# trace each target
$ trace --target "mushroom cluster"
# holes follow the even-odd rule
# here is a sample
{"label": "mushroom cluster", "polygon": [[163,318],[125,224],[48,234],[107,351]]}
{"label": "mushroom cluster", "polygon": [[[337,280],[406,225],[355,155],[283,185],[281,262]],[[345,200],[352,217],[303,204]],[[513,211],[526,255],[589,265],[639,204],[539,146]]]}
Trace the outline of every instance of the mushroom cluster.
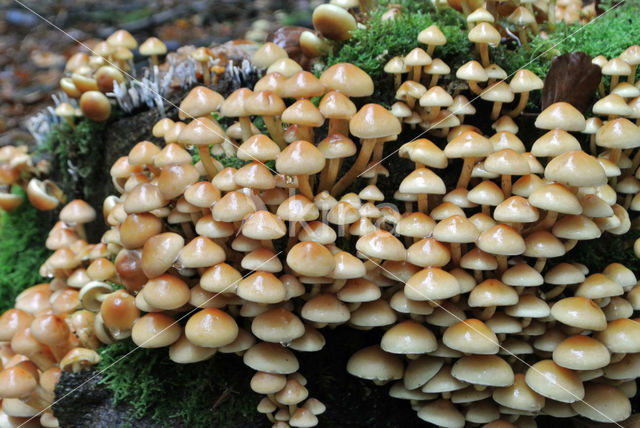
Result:
{"label": "mushroom cluster", "polygon": [[[417,40],[425,46],[388,61],[384,71],[394,75],[397,102],[389,109],[359,100],[374,93],[374,81],[359,67],[344,62],[331,66],[318,77],[306,71],[275,43],[264,43],[252,60],[265,74],[252,88],[240,88],[225,97],[209,88],[210,57],[203,53],[202,81],[181,102],[178,120],[163,118],[151,130],[156,142],[140,141],[110,168],[117,194],[105,198],[102,212],[108,228],[98,244],[88,244],[83,225],[95,219],[95,211],[79,199],[66,204],[46,243],[54,252],[40,270],[51,282],[28,288],[2,317],[0,393],[4,415],[28,418],[47,408],[58,373],[98,362],[94,348],[130,337],[139,348],[167,348],[171,360],[181,365],[205,360],[219,353],[237,353],[254,372],[250,388],[264,396],[256,408],[278,427],[314,427],[326,406],[313,397],[294,352],[320,352],[326,342],[321,330],[346,324],[356,329],[382,329],[381,342],[356,352],[346,365],[349,374],[381,384],[393,382],[388,394],[408,401],[421,419],[439,426],[534,426],[537,414],[564,417],[581,416],[600,422],[619,422],[630,416],[640,361],[640,325],[633,312],[640,309],[640,286],[632,270],[613,262],[601,272],[590,272],[585,265],[560,261],[581,240],[599,239],[604,233],[625,234],[633,225],[627,210],[640,210],[640,128],[629,119],[638,119],[639,92],[631,77],[637,45],[602,66],[612,76],[610,94],[597,101],[588,120],[568,102],[555,102],[538,115],[534,127],[545,132],[539,139],[522,141],[515,121],[543,81],[527,70],[520,70],[506,83],[507,74],[490,60],[489,47],[501,40],[490,13],[480,8],[469,14],[469,40],[477,44],[480,61],[470,61],[452,73],[469,88],[451,95],[438,81],[453,72],[443,60],[433,57],[447,40],[435,24],[421,32]],[[377,187],[391,174],[383,165],[390,144],[413,165],[392,195]],[[98,83],[97,74],[106,67],[98,58],[79,57],[66,86]],[[339,40],[341,27],[330,26],[332,8],[314,14],[314,24]],[[224,167],[215,156],[235,156],[246,163],[238,168]],[[492,123],[491,130],[464,122],[478,112]],[[581,148],[579,133],[593,135],[589,154]],[[396,144],[418,125],[424,132],[407,143]],[[53,414],[43,412],[42,425],[57,427]],[[122,50],[105,43],[103,60]],[[456,180],[443,179],[445,169],[457,171]],[[268,132],[262,132],[251,120],[260,117]],[[519,24],[527,25],[525,7],[521,7]]]}

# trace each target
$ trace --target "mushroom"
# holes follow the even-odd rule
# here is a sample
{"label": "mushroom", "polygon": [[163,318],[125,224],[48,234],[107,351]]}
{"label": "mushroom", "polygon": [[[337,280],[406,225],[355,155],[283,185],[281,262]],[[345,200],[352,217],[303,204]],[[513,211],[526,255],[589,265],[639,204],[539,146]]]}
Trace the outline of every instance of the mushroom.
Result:
{"label": "mushroom", "polygon": [[139,50],[140,54],[146,56],[151,56],[151,65],[155,67],[159,64],[158,56],[166,54],[167,48],[165,44],[159,39],[155,37],[151,37],[146,40],[140,45]]}

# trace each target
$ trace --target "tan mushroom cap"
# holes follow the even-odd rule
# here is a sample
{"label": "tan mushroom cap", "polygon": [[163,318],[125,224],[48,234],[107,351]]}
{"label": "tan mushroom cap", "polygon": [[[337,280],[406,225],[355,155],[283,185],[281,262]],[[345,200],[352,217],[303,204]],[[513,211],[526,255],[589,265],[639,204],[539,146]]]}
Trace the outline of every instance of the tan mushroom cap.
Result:
{"label": "tan mushroom cap", "polygon": [[401,359],[395,355],[385,352],[378,345],[365,348],[358,351],[351,356],[347,364],[347,372],[352,375],[361,378],[381,382],[385,382],[402,378],[404,368]]}
{"label": "tan mushroom cap", "polygon": [[434,238],[426,238],[414,243],[407,251],[407,261],[417,266],[428,267],[441,267],[447,265],[451,259],[451,255],[448,247]]}
{"label": "tan mushroom cap", "polygon": [[582,382],[578,376],[574,371],[564,368],[558,365],[551,360],[543,360],[536,363],[528,369],[525,375],[525,381],[530,388],[542,396],[558,401],[568,403],[572,403],[582,400],[585,392]]}
{"label": "tan mushroom cap", "polygon": [[640,128],[627,119],[623,118],[619,118],[605,122],[606,123],[596,131],[596,144],[600,146],[615,149],[630,149],[640,146]]}
{"label": "tan mushroom cap", "polygon": [[288,58],[287,52],[282,48],[276,44],[271,42],[266,42],[253,54],[252,59],[252,63],[259,68],[263,69],[267,68],[277,60],[284,58]]}
{"label": "tan mushroom cap", "polygon": [[629,400],[620,389],[614,386],[600,383],[590,383],[585,386],[585,394],[583,400],[571,404],[571,406],[579,415],[594,421],[605,423],[615,423],[623,421],[631,415],[631,404]]}
{"label": "tan mushroom cap", "polygon": [[484,68],[478,61],[472,60],[459,67],[456,73],[456,78],[463,80],[479,82],[483,82],[488,80],[488,76]]}
{"label": "tan mushroom cap", "polygon": [[279,344],[264,342],[260,342],[248,349],[243,356],[243,360],[245,364],[254,370],[274,374],[290,374],[296,372],[299,367],[298,361],[294,354],[286,348]]}
{"label": "tan mushroom cap", "polygon": [[447,191],[444,183],[440,177],[428,168],[418,168],[405,177],[401,183],[399,189],[400,193],[419,194],[443,194]]}
{"label": "tan mushroom cap", "polygon": [[326,247],[313,241],[304,241],[293,246],[287,255],[287,264],[295,271],[302,276],[320,277],[328,275],[332,272],[335,266],[335,262],[332,254]]}
{"label": "tan mushroom cap", "polygon": [[147,39],[140,45],[139,50],[140,54],[147,56],[154,55],[164,55],[167,51],[166,45],[159,39],[155,37],[151,37]]}
{"label": "tan mushroom cap", "polygon": [[429,65],[432,61],[431,57],[421,48],[417,47],[412,49],[409,53],[405,55],[404,60],[405,65],[410,67],[421,66]]}
{"label": "tan mushroom cap", "polygon": [[357,137],[365,139],[372,138],[381,138],[399,135],[401,131],[401,125],[397,118],[382,106],[370,103],[365,105],[351,118],[349,126],[350,132]]}
{"label": "tan mushroom cap", "polygon": [[436,401],[430,402],[420,407],[417,414],[419,418],[425,421],[441,427],[452,428],[461,428],[465,426],[465,418],[449,400],[440,399]]}
{"label": "tan mushroom cap", "polygon": [[479,385],[497,387],[506,387],[512,385],[514,381],[514,374],[510,365],[500,357],[496,355],[470,355],[457,360],[453,365],[451,371],[452,376],[462,381],[475,385]]}
{"label": "tan mushroom cap", "polygon": [[500,34],[491,23],[487,22],[480,22],[469,31],[468,36],[469,41],[476,43],[485,43],[493,45],[500,43],[501,38]]}
{"label": "tan mushroom cap", "polygon": [[624,291],[621,285],[600,273],[596,273],[589,276],[579,285],[574,294],[576,296],[580,296],[589,298],[593,300],[603,298],[622,295]]}
{"label": "tan mushroom cap", "polygon": [[355,18],[344,8],[331,4],[321,4],[314,9],[312,16],[313,27],[325,37],[331,40],[343,41],[348,40],[351,36],[351,31],[357,29],[357,24]]}
{"label": "tan mushroom cap", "polygon": [[610,361],[610,354],[605,345],[595,339],[588,336],[580,335],[576,335],[567,338],[557,345],[553,351],[553,361],[557,364],[563,367],[575,370],[592,370],[602,368],[608,365]]}
{"label": "tan mushroom cap", "polygon": [[580,150],[580,145],[576,138],[564,130],[558,129],[552,129],[534,142],[531,148],[531,153],[538,157],[554,157],[570,151]]}
{"label": "tan mushroom cap", "polygon": [[562,183],[569,186],[584,187],[600,186],[607,183],[607,178],[604,170],[598,161],[593,157],[580,150],[569,151],[555,157],[549,162],[545,168],[545,179]]}
{"label": "tan mushroom cap", "polygon": [[399,154],[402,157],[408,157],[414,162],[419,162],[434,168],[446,168],[448,161],[444,153],[439,147],[429,140],[425,138],[420,138],[409,142],[400,147]]}
{"label": "tan mushroom cap", "polygon": [[193,145],[197,146],[202,145],[219,144],[223,142],[225,138],[225,134],[221,127],[212,119],[206,116],[194,119],[185,127],[181,131],[178,137],[179,143],[185,145]]}
{"label": "tan mushroom cap", "polygon": [[134,343],[140,347],[145,348],[156,348],[168,346],[177,341],[180,337],[182,333],[182,329],[176,321],[168,315],[157,312],[146,314],[137,320],[132,329],[131,336]]}
{"label": "tan mushroom cap", "polygon": [[396,224],[396,232],[404,236],[417,237],[425,237],[429,235],[435,226],[435,222],[427,215],[423,213],[412,213],[405,216]]}
{"label": "tan mushroom cap", "polygon": [[592,300],[585,297],[569,297],[558,301],[551,307],[551,315],[557,320],[562,323],[573,327],[590,330],[599,331],[605,330],[607,326],[605,315],[602,311]]}
{"label": "tan mushroom cap", "polygon": [[283,308],[274,308],[255,317],[252,323],[251,328],[252,332],[257,338],[267,342],[282,343],[288,343],[302,336],[305,331],[305,327],[297,316]]}
{"label": "tan mushroom cap", "polygon": [[379,299],[368,302],[363,302],[356,310],[352,312],[349,322],[350,324],[359,328],[369,328],[390,325],[396,322],[397,316],[385,299]]}
{"label": "tan mushroom cap", "polygon": [[312,175],[321,172],[325,165],[325,159],[321,151],[314,145],[304,140],[300,140],[292,143],[285,148],[282,152],[278,154],[276,161],[276,168],[278,172],[288,175]]}
{"label": "tan mushroom cap", "polygon": [[325,70],[320,77],[320,81],[326,86],[327,90],[332,90],[341,92],[350,97],[362,97],[369,96],[373,93],[374,85],[370,76],[360,68],[350,63],[337,63]]}
{"label": "tan mushroom cap", "polygon": [[198,362],[206,360],[212,357],[218,350],[214,348],[208,348],[197,346],[191,343],[184,334],[180,338],[180,339],[171,345],[169,349],[169,358],[173,361],[179,364],[186,364]]}
{"label": "tan mushroom cap", "polygon": [[77,224],[83,224],[88,223],[94,220],[96,216],[95,210],[86,202],[80,199],[76,199],[68,203],[61,211],[59,215],[60,220],[69,226],[73,226]]}
{"label": "tan mushroom cap", "polygon": [[473,131],[465,131],[448,142],[448,143],[444,150],[445,154],[448,158],[483,157],[487,156],[493,152],[493,146],[489,139]]}
{"label": "tan mushroom cap", "polygon": [[279,205],[276,213],[282,220],[291,221],[309,221],[316,220],[319,215],[319,210],[311,201],[302,195],[298,194],[288,198]]}
{"label": "tan mushroom cap", "polygon": [[262,303],[278,303],[283,301],[286,296],[286,289],[282,282],[272,274],[268,272],[255,272],[239,281],[236,292],[238,296],[251,302]]}
{"label": "tan mushroom cap", "polygon": [[335,295],[331,294],[320,294],[306,302],[302,309],[301,314],[302,317],[307,320],[320,323],[339,323],[346,322],[350,317],[350,313],[346,305],[339,301]]}
{"label": "tan mushroom cap", "polygon": [[360,237],[356,243],[356,249],[363,254],[369,257],[380,259],[399,261],[405,260],[406,256],[406,251],[403,244],[389,232],[382,230],[378,230],[374,232],[361,237]]}
{"label": "tan mushroom cap", "polygon": [[420,43],[436,46],[440,46],[446,44],[447,40],[445,36],[435,23],[424,29],[418,34],[417,39]]}
{"label": "tan mushroom cap", "polygon": [[234,319],[224,311],[214,308],[205,308],[190,317],[185,327],[185,334],[188,340],[194,345],[209,348],[218,348],[232,343],[238,335],[238,327]]}
{"label": "tan mushroom cap", "polygon": [[531,205],[537,208],[550,211],[554,211],[565,214],[578,215],[582,213],[582,207],[577,197],[568,189],[564,185],[557,183],[553,183],[540,186],[531,192],[528,198]]}
{"label": "tan mushroom cap", "polygon": [[484,167],[487,172],[505,175],[525,175],[531,172],[528,162],[515,150],[508,148],[491,153],[487,156],[484,162]]}
{"label": "tan mushroom cap", "polygon": [[511,306],[518,303],[518,294],[512,287],[508,286],[496,279],[488,279],[475,286],[469,295],[468,300],[469,307]]}
{"label": "tan mushroom cap", "polygon": [[184,239],[178,234],[171,232],[167,232],[151,237],[145,243],[142,252],[142,269],[145,275],[149,278],[154,278],[166,272],[177,259],[184,245]]}
{"label": "tan mushroom cap", "polygon": [[545,398],[534,391],[525,383],[525,374],[517,373],[514,378],[514,381],[512,385],[500,388],[496,388],[493,392],[492,397],[496,403],[509,408],[519,410],[530,412],[538,412],[545,406]]}
{"label": "tan mushroom cap", "polygon": [[259,394],[274,394],[282,389],[285,385],[287,381],[286,377],[284,375],[257,371],[251,379],[250,386],[253,391]]}
{"label": "tan mushroom cap", "polygon": [[226,222],[230,222],[241,221],[249,214],[255,211],[256,207],[252,199],[243,193],[236,191],[231,191],[226,194],[219,200],[215,204],[212,211],[213,219],[217,221]]}
{"label": "tan mushroom cap", "polygon": [[443,334],[443,343],[450,348],[464,353],[483,354],[496,354],[499,349],[499,342],[495,334],[486,324],[479,320],[475,319],[467,319],[456,323],[448,327]]}
{"label": "tan mushroom cap", "polygon": [[584,130],[586,125],[585,117],[574,107],[572,105],[565,102],[557,102],[547,107],[543,112],[539,114],[535,122],[535,126],[540,129],[562,129],[568,131],[576,131],[580,132]]}
{"label": "tan mushroom cap", "polygon": [[518,255],[524,253],[526,247],[524,239],[512,228],[503,224],[498,224],[481,233],[478,239],[477,244],[478,248],[488,253],[502,255]]}
{"label": "tan mushroom cap", "polygon": [[433,333],[423,325],[413,320],[407,320],[395,325],[384,334],[381,340],[381,347],[384,351],[396,354],[422,354],[434,351],[437,347],[437,341]]}
{"label": "tan mushroom cap", "polygon": [[210,115],[212,112],[216,112],[224,99],[220,94],[204,86],[197,86],[191,90],[181,102],[178,110],[179,112],[179,119],[184,120]]}
{"label": "tan mushroom cap", "polygon": [[609,323],[605,329],[595,335],[596,339],[601,342],[613,353],[635,353],[640,352],[640,323],[635,319],[620,318]]}
{"label": "tan mushroom cap", "polygon": [[188,286],[184,281],[177,277],[172,275],[164,274],[148,281],[142,290],[143,297],[148,304],[156,308],[164,310],[178,309],[187,303],[190,297],[190,290]]}
{"label": "tan mushroom cap", "polygon": [[248,216],[242,226],[242,234],[250,238],[260,240],[272,240],[277,239],[285,235],[287,230],[285,223],[275,215],[265,210],[261,210],[253,213]]}

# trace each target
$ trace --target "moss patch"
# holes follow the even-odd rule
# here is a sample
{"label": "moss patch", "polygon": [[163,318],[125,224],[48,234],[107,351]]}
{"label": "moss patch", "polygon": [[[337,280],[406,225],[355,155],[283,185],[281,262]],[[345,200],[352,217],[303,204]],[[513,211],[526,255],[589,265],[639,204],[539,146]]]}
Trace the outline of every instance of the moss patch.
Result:
{"label": "moss patch", "polygon": [[435,22],[447,38],[447,44],[436,48],[433,56],[442,58],[453,70],[461,64],[459,58],[467,58],[471,45],[466,36],[464,16],[449,7],[436,14],[435,9],[431,6],[422,2],[402,1],[403,11],[399,18],[382,22],[381,17],[386,9],[380,8],[372,12],[370,20],[366,22],[367,28],[354,30],[350,39],[326,57],[326,67],[341,62],[349,62],[361,68],[369,74],[375,83],[376,88],[372,98],[377,102],[388,105],[394,101],[393,78],[383,71],[384,66],[393,56],[403,56],[420,45],[417,39],[418,33]]}
{"label": "moss patch", "polygon": [[[563,22],[558,24],[555,32],[549,33],[548,38],[544,39],[537,34],[529,43],[529,49],[515,49],[511,46],[503,44],[492,51],[492,58],[510,74],[523,67],[532,71],[542,78],[546,75],[554,56],[570,52],[581,51],[593,57],[600,55],[604,55],[609,59],[617,56],[629,46],[640,43],[640,2],[628,1],[601,16],[587,25],[575,24],[567,25]],[[609,6],[604,10],[608,10],[614,6]]]}
{"label": "moss patch", "polygon": [[135,419],[150,418],[161,426],[238,426],[242,422],[261,420],[260,415],[254,410],[260,398],[250,390],[249,383],[252,373],[243,364],[241,358],[235,355],[220,354],[209,360],[199,363],[183,365],[172,362],[168,356],[168,348],[156,349],[137,349],[132,340],[128,339],[102,348],[100,352],[102,359],[97,368],[104,374],[103,382],[114,392],[115,403],[125,402],[133,406],[131,425],[135,426]]}
{"label": "moss patch", "polygon": [[[14,306],[15,298],[23,289],[44,281],[38,272],[41,265],[51,252],[45,248],[45,242],[50,223],[49,218],[46,213],[39,211],[26,201],[19,207],[11,213],[0,211],[0,314]],[[12,192],[25,196],[24,191],[18,187],[14,187]]]}
{"label": "moss patch", "polygon": [[53,169],[60,177],[55,177],[65,193],[71,199],[76,198],[91,199],[92,190],[104,185],[98,182],[103,165],[103,134],[108,122],[94,122],[83,118],[72,130],[66,123],[55,127],[49,135],[46,145],[45,150],[53,154]]}

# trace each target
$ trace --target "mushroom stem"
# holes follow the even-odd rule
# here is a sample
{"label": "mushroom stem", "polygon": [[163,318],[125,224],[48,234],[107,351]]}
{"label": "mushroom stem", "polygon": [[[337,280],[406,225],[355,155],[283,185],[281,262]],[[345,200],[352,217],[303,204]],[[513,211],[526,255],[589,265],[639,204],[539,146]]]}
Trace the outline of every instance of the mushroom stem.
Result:
{"label": "mushroom stem", "polygon": [[546,264],[547,258],[543,257],[541,257],[537,259],[535,264],[533,268],[539,272],[540,272],[543,270]]}
{"label": "mushroom stem", "polygon": [[469,182],[475,161],[475,158],[471,157],[467,157],[469,158],[464,158],[464,162],[457,185],[458,188],[466,188]]}
{"label": "mushroom stem", "polygon": [[240,126],[241,126],[242,137],[243,141],[245,141],[249,139],[252,135],[251,128],[251,122],[249,117],[247,116],[242,116],[244,117],[239,117]]}
{"label": "mushroom stem", "polygon": [[[629,173],[629,174],[633,174],[638,168],[639,165],[640,167],[640,150],[638,150],[635,154],[632,160],[632,164],[631,168],[628,169]],[[595,134],[592,134],[593,138]]]}
{"label": "mushroom stem", "polygon": [[613,90],[618,84],[619,80],[619,76],[617,75],[612,75],[611,78],[609,92],[611,93]]}
{"label": "mushroom stem", "polygon": [[459,266],[459,262],[461,257],[461,247],[460,243],[452,242],[450,244],[451,260],[452,262],[456,267]]}
{"label": "mushroom stem", "polygon": [[329,119],[328,135],[335,134],[333,133],[337,133],[347,136],[349,133],[349,124],[348,120],[344,119],[334,119]]}
{"label": "mushroom stem", "polygon": [[298,185],[299,190],[301,194],[308,198],[309,200],[313,200],[314,196],[313,191],[309,182],[309,176],[307,175],[297,175]]}
{"label": "mushroom stem", "polygon": [[479,315],[478,318],[482,320],[488,320],[494,315],[496,310],[496,306],[488,306],[490,307],[486,307]]}
{"label": "mushroom stem", "polygon": [[[431,44],[429,44],[427,49],[427,53],[430,57],[432,56],[436,46]],[[437,4],[440,2],[436,0],[435,3]]]}
{"label": "mushroom stem", "polygon": [[65,116],[64,118],[66,122],[70,127],[73,130],[75,130],[75,124],[72,118],[68,116]]}
{"label": "mushroom stem", "polygon": [[617,166],[619,162],[621,154],[621,149],[617,148],[613,148],[615,149],[611,149],[609,159],[613,164]]}
{"label": "mushroom stem", "polygon": [[277,143],[281,150],[286,149],[286,144],[284,140],[283,131],[273,116],[263,116],[263,120],[272,139]]}
{"label": "mushroom stem", "polygon": [[431,80],[429,84],[429,88],[436,86],[439,79],[440,75],[436,74],[433,74]]}
{"label": "mushroom stem", "polygon": [[597,158],[597,151],[595,135],[597,134],[591,134],[590,137],[590,143],[589,141],[590,147],[590,152],[592,156],[596,156]]}
{"label": "mushroom stem", "polygon": [[333,187],[330,195],[335,196],[343,192],[358,176],[366,167],[371,157],[373,151],[378,140],[377,138],[362,139],[362,146],[357,158],[353,165],[347,172]]}
{"label": "mushroom stem", "polygon": [[502,273],[503,272],[507,270],[508,266],[507,256],[505,255],[497,255],[496,257],[498,264],[498,272]]}
{"label": "mushroom stem", "polygon": [[522,44],[523,47],[528,48],[528,38],[526,30],[526,26],[519,26],[518,29],[518,35]]}
{"label": "mushroom stem", "polygon": [[470,80],[468,81],[469,87],[469,88],[473,93],[477,95],[481,95],[483,91],[483,89],[478,85],[476,81]]}
{"label": "mushroom stem", "polygon": [[549,291],[545,293],[544,294],[544,299],[548,301],[562,294],[566,287],[566,284],[560,284],[555,287]]}
{"label": "mushroom stem", "polygon": [[[531,27],[535,35],[539,33],[539,29],[537,21],[536,22],[535,18],[531,24]],[[535,15],[532,4],[528,2],[524,4],[525,8],[531,13],[531,15],[535,17]]]}
{"label": "mushroom stem", "polygon": [[501,102],[494,102],[493,105],[490,117],[492,121],[493,120],[497,120],[500,115],[500,113],[502,106],[503,103]]}
{"label": "mushroom stem", "polygon": [[339,171],[340,167],[342,163],[340,158],[335,158],[333,159],[329,159],[321,175],[320,182],[318,188],[318,192],[328,190],[333,183],[334,183]]}
{"label": "mushroom stem", "polygon": [[158,55],[154,54],[152,54],[151,57],[151,65],[153,66],[157,66],[159,64]]}
{"label": "mushroom stem", "polygon": [[512,184],[511,181],[511,175],[502,174],[501,179],[501,186],[504,196],[505,199],[510,197],[511,195]]}
{"label": "mushroom stem", "polygon": [[578,241],[575,239],[569,239],[571,240],[567,240],[564,244],[565,250],[565,252],[569,252],[571,250],[576,246]]}
{"label": "mushroom stem", "polygon": [[554,211],[548,211],[546,215],[538,224],[534,226],[530,232],[534,232],[540,230],[546,230],[551,228],[557,219],[558,215],[558,212]]}
{"label": "mushroom stem", "polygon": [[198,145],[198,151],[202,164],[205,169],[207,173],[208,179],[211,180],[216,176],[219,171],[214,162],[209,151],[209,145]]}
{"label": "mushroom stem", "polygon": [[422,70],[422,66],[414,66],[413,68],[413,72],[412,77],[413,75],[413,81],[417,82],[418,83],[420,82]]}
{"label": "mushroom stem", "polygon": [[635,82],[635,78],[637,69],[637,64],[632,64],[634,65],[630,65],[631,70],[629,74],[627,79],[628,83],[632,84],[632,86]]}
{"label": "mushroom stem", "polygon": [[209,60],[208,62],[209,57],[208,56],[206,61],[200,61],[202,69],[203,79],[205,86],[209,86],[211,81],[209,68],[208,65]]}
{"label": "mushroom stem", "polygon": [[394,89],[397,90],[401,84],[402,82],[402,77],[401,73],[394,73]]}
{"label": "mushroom stem", "polygon": [[422,194],[418,194],[418,201],[417,199],[418,207],[418,212],[422,212],[423,213],[428,214],[428,195],[426,194],[420,193]]}
{"label": "mushroom stem", "polygon": [[554,32],[555,30],[556,24],[555,20],[556,20],[555,12],[556,4],[556,0],[550,0],[548,6],[548,25],[549,31]]}
{"label": "mushroom stem", "polygon": [[483,66],[483,67],[487,67],[491,64],[490,61],[488,51],[488,43],[479,43],[478,46],[480,50],[481,61]]}
{"label": "mushroom stem", "polygon": [[87,239],[86,230],[85,232],[84,224],[80,223],[78,223],[75,225],[75,229],[77,233],[79,238],[87,242],[88,242]]}
{"label": "mushroom stem", "polygon": [[384,141],[382,139],[375,147],[372,155],[371,162],[374,166],[382,160],[383,156]]}
{"label": "mushroom stem", "polygon": [[527,91],[520,94],[520,96],[519,101],[516,107],[511,111],[507,114],[511,117],[516,117],[522,113],[522,112],[525,108],[529,98],[529,91]]}
{"label": "mushroom stem", "polygon": [[430,108],[428,113],[425,119],[425,121],[430,122],[437,118],[437,117],[440,112],[441,108],[438,106],[434,106]]}

